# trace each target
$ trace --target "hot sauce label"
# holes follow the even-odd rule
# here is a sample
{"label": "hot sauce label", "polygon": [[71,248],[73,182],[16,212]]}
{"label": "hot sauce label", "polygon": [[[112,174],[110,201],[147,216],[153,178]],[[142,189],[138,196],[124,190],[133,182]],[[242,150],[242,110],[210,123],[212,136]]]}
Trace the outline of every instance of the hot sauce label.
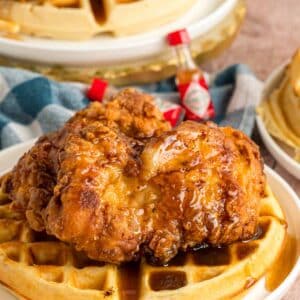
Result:
{"label": "hot sauce label", "polygon": [[185,113],[184,109],[179,105],[175,103],[169,101],[163,100],[160,98],[155,98],[155,100],[156,104],[162,113],[163,113],[164,119],[170,123],[172,127],[174,127],[180,123],[184,117]]}
{"label": "hot sauce label", "polygon": [[214,108],[205,79],[203,77],[198,80],[194,80],[188,83],[182,84],[178,83],[178,90],[180,94],[182,105],[186,111],[186,118],[190,120],[200,121],[209,119],[214,117],[215,113],[214,112]]}

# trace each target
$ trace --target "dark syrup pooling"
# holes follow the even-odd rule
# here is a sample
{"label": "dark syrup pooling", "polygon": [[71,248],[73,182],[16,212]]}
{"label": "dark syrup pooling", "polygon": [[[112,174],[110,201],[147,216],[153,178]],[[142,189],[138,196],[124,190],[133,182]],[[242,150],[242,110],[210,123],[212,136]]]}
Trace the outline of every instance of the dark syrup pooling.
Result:
{"label": "dark syrup pooling", "polygon": [[151,289],[155,291],[168,290],[174,290],[185,286],[187,283],[186,273],[185,272],[177,271],[160,271],[156,272],[153,272],[150,276],[149,284],[150,284]]}
{"label": "dark syrup pooling", "polygon": [[196,265],[218,266],[223,265],[228,265],[230,262],[230,254],[229,249],[226,245],[225,247],[207,248],[201,249],[192,253],[193,260]]}
{"label": "dark syrup pooling", "polygon": [[258,247],[258,245],[254,244],[247,243],[243,243],[238,245],[236,251],[237,257],[239,260],[243,260],[244,259],[250,255],[255,252]]}
{"label": "dark syrup pooling", "polygon": [[[149,286],[153,291],[172,290],[178,289],[187,285],[187,274],[183,271],[177,270],[171,271],[167,268],[168,266],[177,267],[184,266],[189,258],[193,264],[200,266],[224,266],[230,264],[231,260],[231,255],[229,246],[219,247],[211,247],[206,244],[202,244],[189,250],[186,252],[179,252],[177,256],[172,259],[168,264],[162,265],[150,255],[146,255],[147,263],[152,266],[157,268],[157,270],[154,269],[150,275],[149,280]],[[119,291],[121,300],[135,300],[139,299],[140,290],[139,289],[141,277],[140,270],[140,262],[135,262],[122,265],[118,268]],[[251,240],[238,243],[236,248],[237,258],[240,260],[244,259],[257,250],[257,245],[250,242],[264,238],[265,235],[269,227],[269,223],[266,222],[259,225],[257,232]]]}
{"label": "dark syrup pooling", "polygon": [[123,300],[137,300],[139,297],[139,289],[138,289],[140,285],[140,263],[138,262],[131,262],[133,263],[128,263],[120,266],[119,268],[118,277],[118,284],[120,288],[119,292],[120,294],[120,298]]}

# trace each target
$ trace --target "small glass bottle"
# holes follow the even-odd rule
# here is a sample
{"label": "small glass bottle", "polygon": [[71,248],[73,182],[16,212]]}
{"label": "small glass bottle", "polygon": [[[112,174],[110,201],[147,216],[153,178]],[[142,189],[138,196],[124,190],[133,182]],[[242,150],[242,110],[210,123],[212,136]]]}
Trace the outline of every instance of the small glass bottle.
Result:
{"label": "small glass bottle", "polygon": [[190,38],[187,30],[183,29],[171,33],[167,35],[167,39],[170,46],[174,47],[177,58],[176,86],[180,95],[182,105],[186,111],[186,118],[192,120],[201,121],[213,118],[215,117],[214,107],[209,92],[207,83],[203,72],[198,67],[192,57],[189,45],[190,43]]}

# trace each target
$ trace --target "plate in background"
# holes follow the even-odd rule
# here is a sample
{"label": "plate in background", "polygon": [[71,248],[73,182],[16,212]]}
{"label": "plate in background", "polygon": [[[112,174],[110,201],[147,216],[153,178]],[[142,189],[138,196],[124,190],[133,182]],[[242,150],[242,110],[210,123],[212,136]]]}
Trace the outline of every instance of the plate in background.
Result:
{"label": "plate in background", "polygon": [[[285,169],[291,174],[300,180],[300,164],[293,157],[293,153],[289,152],[289,148],[282,143],[276,140],[269,134],[261,117],[257,113],[256,120],[259,132],[266,147],[280,165]],[[266,81],[261,95],[261,102],[267,100],[271,92],[277,87],[278,87],[284,75],[284,72],[287,66],[287,62],[281,66],[274,70],[274,71],[269,77]]]}
{"label": "plate in background", "polygon": [[0,55],[35,62],[51,64],[60,64],[74,66],[85,66],[97,64],[106,65],[114,63],[126,62],[148,58],[159,54],[166,49],[165,37],[166,33],[183,27],[187,27],[192,39],[196,39],[212,29],[228,15],[237,4],[238,0],[199,0],[188,12],[175,22],[171,23],[149,32],[126,37],[117,38],[112,36],[103,34],[86,41],[63,41],[39,38],[35,37],[24,37],[24,40],[19,41],[6,38],[0,38]]}

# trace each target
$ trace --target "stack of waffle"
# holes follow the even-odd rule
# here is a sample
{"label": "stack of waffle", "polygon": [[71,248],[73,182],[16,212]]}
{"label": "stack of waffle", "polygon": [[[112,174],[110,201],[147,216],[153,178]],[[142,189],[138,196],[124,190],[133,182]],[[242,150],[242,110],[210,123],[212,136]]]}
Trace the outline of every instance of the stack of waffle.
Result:
{"label": "stack of waffle", "polygon": [[176,257],[166,266],[154,266],[144,261],[119,267],[90,260],[67,245],[45,234],[37,233],[31,230],[25,221],[16,213],[10,209],[10,202],[5,195],[1,194],[0,217],[0,281],[18,296],[33,300],[45,299],[49,300],[60,299],[84,300],[115,299],[178,299],[198,299],[200,294],[202,299],[238,299],[258,280],[262,277],[278,257],[284,243],[286,232],[286,225],[283,214],[272,192],[268,189],[260,207],[259,231],[255,239],[247,242],[238,242],[223,248],[204,248],[180,254]]}
{"label": "stack of waffle", "polygon": [[0,29],[15,33],[18,29],[21,33],[57,39],[80,40],[88,39],[100,33],[110,33],[114,35],[127,35],[145,32],[175,20],[187,11],[198,0],[88,0],[25,0],[21,1],[15,0],[0,0]]}

